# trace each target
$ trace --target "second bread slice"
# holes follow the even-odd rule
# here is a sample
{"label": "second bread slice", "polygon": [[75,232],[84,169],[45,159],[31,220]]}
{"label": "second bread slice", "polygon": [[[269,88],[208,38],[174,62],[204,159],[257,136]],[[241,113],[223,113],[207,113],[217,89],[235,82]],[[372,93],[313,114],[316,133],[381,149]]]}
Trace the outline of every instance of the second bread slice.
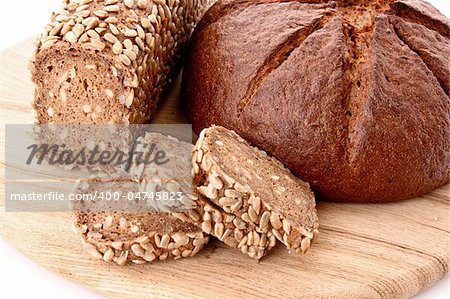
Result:
{"label": "second bread slice", "polygon": [[[318,221],[314,196],[308,184],[293,175],[278,161],[257,148],[251,146],[234,132],[218,126],[214,126],[202,131],[193,152],[193,165],[194,183],[197,187],[198,192],[212,205],[244,222],[247,230],[257,232],[245,238],[252,238],[253,242],[242,242],[242,239],[234,242],[245,253],[252,249],[255,237],[259,239],[263,238],[270,240],[273,236],[285,245],[289,250],[297,253],[301,252],[305,253],[309,248],[312,241],[318,233]],[[258,259],[267,251],[252,256]],[[205,206],[200,198],[197,205]]]}

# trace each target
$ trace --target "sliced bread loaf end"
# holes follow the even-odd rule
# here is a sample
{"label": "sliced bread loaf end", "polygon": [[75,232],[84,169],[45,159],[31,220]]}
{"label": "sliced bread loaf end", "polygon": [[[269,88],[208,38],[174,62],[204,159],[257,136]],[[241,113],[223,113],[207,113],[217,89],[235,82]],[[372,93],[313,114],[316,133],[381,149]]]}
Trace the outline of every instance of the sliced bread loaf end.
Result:
{"label": "sliced bread loaf end", "polygon": [[[214,126],[202,131],[193,153],[193,166],[194,182],[200,194],[224,211],[234,215],[242,220],[250,227],[254,227],[259,237],[270,239],[274,236],[280,241],[291,251],[304,253],[309,249],[311,242],[318,233],[318,219],[315,207],[314,195],[310,189],[308,184],[293,175],[278,161],[257,148],[251,146],[234,132],[218,126]],[[249,244],[237,240],[242,251],[248,250]],[[246,239],[255,239],[254,233]]]}

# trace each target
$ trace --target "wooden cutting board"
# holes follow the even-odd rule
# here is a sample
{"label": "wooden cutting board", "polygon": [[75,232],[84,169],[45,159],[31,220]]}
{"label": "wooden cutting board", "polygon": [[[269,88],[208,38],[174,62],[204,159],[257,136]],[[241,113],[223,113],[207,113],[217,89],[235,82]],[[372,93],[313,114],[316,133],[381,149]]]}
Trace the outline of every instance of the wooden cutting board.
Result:
{"label": "wooden cutting board", "polygon": [[[211,242],[205,250],[192,259],[162,262],[140,266],[121,267],[92,260],[82,249],[79,239],[71,230],[71,215],[67,213],[5,213],[3,189],[0,204],[0,234],[19,250],[41,265],[87,287],[114,298],[196,297],[201,298],[398,298],[409,297],[434,284],[448,273],[450,252],[450,184],[421,197],[397,203],[376,205],[319,203],[318,210],[321,227],[320,238],[306,256],[290,256],[282,246],[276,247],[260,264],[215,241]],[[33,89],[26,66],[31,50],[32,41],[28,40],[0,54],[0,78],[1,142],[4,149],[4,123],[32,123],[31,104]],[[178,104],[178,87],[176,83],[172,93],[162,106],[155,120],[159,123],[172,123],[183,122],[184,118]],[[0,169],[4,167],[4,153],[2,149]],[[4,189],[4,173],[3,168],[0,177]]]}

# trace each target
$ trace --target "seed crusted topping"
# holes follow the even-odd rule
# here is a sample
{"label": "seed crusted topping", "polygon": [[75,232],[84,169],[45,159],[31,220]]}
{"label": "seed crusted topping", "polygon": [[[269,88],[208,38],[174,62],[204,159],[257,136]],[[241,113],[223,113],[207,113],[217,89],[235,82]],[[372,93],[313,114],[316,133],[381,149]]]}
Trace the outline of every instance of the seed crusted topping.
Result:
{"label": "seed crusted topping", "polygon": [[[230,247],[238,249],[249,256],[258,260],[262,258],[276,243],[275,236],[270,232],[264,232],[254,225],[247,225],[238,217],[224,211],[201,195],[195,196],[192,198],[196,205],[195,214],[189,213],[175,213],[172,215],[183,221],[194,223],[201,228],[205,234],[211,234]],[[247,241],[250,235],[251,242]],[[257,241],[253,241],[256,237]]]}
{"label": "seed crusted topping", "polygon": [[[209,142],[206,137],[210,129],[205,129],[201,133],[192,154],[193,172],[194,180],[201,183],[197,190],[200,195],[193,201],[204,210],[197,209],[203,220],[200,224],[204,232],[214,235],[232,247],[238,248],[244,253],[258,259],[274,246],[277,240],[285,245],[290,252],[301,253],[306,253],[309,249],[312,240],[317,237],[318,229],[309,230],[299,226],[295,226],[290,220],[286,218],[282,211],[275,210],[254,192],[249,184],[240,181],[239,177],[233,177],[220,166],[218,158],[214,157],[214,153]],[[225,239],[223,235],[225,228],[212,222],[213,218],[207,213],[218,213],[225,217],[233,217],[232,226],[228,223],[224,225],[233,230],[232,241],[228,235]],[[233,132],[224,130],[211,132],[215,139],[220,138],[220,134],[230,134],[231,138],[247,145],[243,139]],[[275,193],[287,192],[284,186],[279,185],[274,188]],[[215,140],[214,144],[220,147],[227,147],[226,143],[221,140]],[[276,183],[280,183],[280,176],[274,175]],[[209,204],[204,204],[205,200]]]}
{"label": "seed crusted topping", "polygon": [[[178,232],[167,234],[160,234],[156,231],[145,234],[129,241],[117,241],[111,242],[109,241],[99,242],[104,236],[97,230],[102,227],[100,223],[100,227],[95,225],[81,225],[79,229],[85,242],[85,250],[93,257],[97,259],[101,259],[107,262],[114,262],[120,265],[125,265],[128,260],[136,264],[143,264],[157,260],[177,259],[183,257],[192,257],[200,251],[209,240],[209,236],[201,232],[191,233],[178,231]],[[134,227],[125,220],[125,226]]]}
{"label": "seed crusted topping", "polygon": [[[162,92],[170,83],[172,67],[180,60],[181,55],[180,48],[187,42],[194,27],[206,9],[217,0],[174,0],[158,1],[136,0],[67,0],[59,11],[55,12],[51,20],[42,34],[37,40],[31,62],[34,63],[40,52],[47,50],[59,42],[66,42],[79,47],[84,50],[95,51],[102,55],[114,57],[114,68],[126,70],[122,73],[131,77],[137,75],[137,84],[134,88],[135,99],[123,104],[133,111],[125,115],[128,123],[143,123],[149,118],[156,106],[147,104],[149,95],[156,101]],[[36,66],[30,64],[30,69],[36,70]]]}

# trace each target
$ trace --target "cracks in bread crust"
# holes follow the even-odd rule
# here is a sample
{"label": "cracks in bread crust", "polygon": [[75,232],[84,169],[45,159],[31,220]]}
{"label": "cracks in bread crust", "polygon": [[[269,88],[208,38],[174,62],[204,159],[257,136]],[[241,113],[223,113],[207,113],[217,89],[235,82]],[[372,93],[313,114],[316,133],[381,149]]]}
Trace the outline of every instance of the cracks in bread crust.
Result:
{"label": "cracks in bread crust", "polygon": [[407,22],[413,23],[424,26],[429,29],[438,33],[443,37],[450,39],[450,24],[446,24],[438,20],[434,19],[419,11],[409,6],[401,1],[398,1],[390,5],[390,9],[387,13],[399,17],[403,20]]}
{"label": "cracks in bread crust", "polygon": [[433,67],[428,63],[427,64],[427,59],[425,59],[420,51],[420,49],[418,49],[407,40],[406,40],[395,25],[390,19],[388,23],[392,26],[393,30],[393,31],[400,41],[404,43],[410,50],[412,52],[417,55],[429,71],[437,81],[445,94],[449,97],[449,90],[448,85],[442,80],[446,80],[437,75]]}
{"label": "cracks in bread crust", "polygon": [[270,74],[279,68],[289,57],[292,52],[301,46],[302,43],[312,34],[320,30],[330,21],[336,16],[336,12],[326,13],[326,14],[305,27],[300,28],[286,38],[268,58],[257,71],[256,74],[249,83],[245,96],[239,101],[238,108],[238,119],[241,119],[245,109],[251,102],[256,94]]}
{"label": "cracks in bread crust", "polygon": [[345,149],[347,164],[352,165],[354,158],[354,153],[352,150],[356,132],[354,129],[356,125],[356,120],[362,106],[363,106],[364,94],[362,81],[363,77],[362,67],[368,60],[370,53],[370,44],[373,39],[374,22],[376,15],[376,11],[363,11],[362,14],[352,14],[352,10],[343,13],[343,32],[348,51],[344,65],[342,81],[345,89],[342,99],[342,103],[343,111],[346,123],[346,130],[344,138]]}
{"label": "cracks in bread crust", "polygon": [[[402,2],[396,2],[392,4],[387,1],[378,6],[370,6],[366,8],[358,14],[355,14],[355,8],[340,8],[344,21],[344,34],[349,50],[347,60],[345,65],[343,81],[346,87],[347,92],[343,98],[343,106],[345,115],[347,119],[347,128],[345,139],[345,146],[347,163],[351,166],[354,160],[353,142],[356,138],[354,129],[357,123],[357,117],[360,113],[365,101],[364,88],[367,85],[363,83],[364,76],[363,65],[370,59],[371,51],[371,45],[373,38],[375,20],[378,16],[395,15],[406,22],[411,21],[416,24],[421,25],[442,35],[445,24],[426,18],[426,21],[420,22],[420,16],[426,17],[412,9],[408,10],[408,14],[399,10],[397,6],[403,7]],[[412,52],[416,54],[437,80],[444,93],[448,94],[445,84],[436,74],[417,49],[401,36],[396,27],[388,17],[388,22],[392,27],[393,31],[400,41],[404,43]],[[364,14],[369,14],[365,21]]]}
{"label": "cracks in bread crust", "polygon": [[328,1],[312,0],[258,0],[254,1],[250,0],[225,0],[215,4],[205,15],[202,19],[197,26],[196,30],[196,34],[199,34],[205,30],[209,26],[214,24],[224,17],[232,13],[236,12],[240,12],[252,7],[260,5],[276,3],[293,3],[323,5],[324,7],[329,6]]}

